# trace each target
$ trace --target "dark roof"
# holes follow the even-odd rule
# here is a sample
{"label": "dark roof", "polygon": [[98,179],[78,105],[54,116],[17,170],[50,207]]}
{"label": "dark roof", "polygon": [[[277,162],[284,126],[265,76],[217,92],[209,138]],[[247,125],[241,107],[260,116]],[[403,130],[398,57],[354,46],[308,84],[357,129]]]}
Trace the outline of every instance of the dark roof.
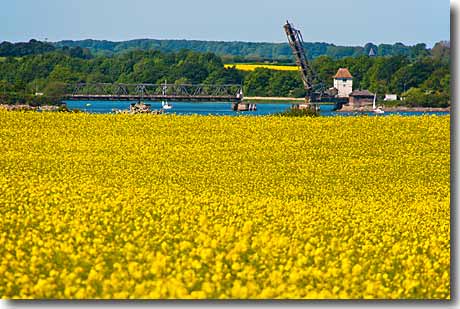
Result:
{"label": "dark roof", "polygon": [[356,90],[352,92],[349,96],[374,96],[374,93],[369,92],[371,91],[365,90]]}
{"label": "dark roof", "polygon": [[339,69],[336,74],[333,78],[352,78],[352,76],[347,68],[339,68]]}

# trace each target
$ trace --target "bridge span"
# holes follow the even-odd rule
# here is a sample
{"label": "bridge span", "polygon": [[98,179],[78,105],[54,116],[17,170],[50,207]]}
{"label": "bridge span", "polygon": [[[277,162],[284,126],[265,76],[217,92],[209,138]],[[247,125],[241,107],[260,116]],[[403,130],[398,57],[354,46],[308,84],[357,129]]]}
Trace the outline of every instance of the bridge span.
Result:
{"label": "bridge span", "polygon": [[68,92],[64,95],[64,99],[69,100],[127,100],[134,101],[143,100],[166,101],[209,101],[238,102],[242,101],[243,97],[242,85],[234,84],[215,85],[209,84],[149,84],[145,83],[139,84],[107,83],[77,83],[79,84],[69,85]]}

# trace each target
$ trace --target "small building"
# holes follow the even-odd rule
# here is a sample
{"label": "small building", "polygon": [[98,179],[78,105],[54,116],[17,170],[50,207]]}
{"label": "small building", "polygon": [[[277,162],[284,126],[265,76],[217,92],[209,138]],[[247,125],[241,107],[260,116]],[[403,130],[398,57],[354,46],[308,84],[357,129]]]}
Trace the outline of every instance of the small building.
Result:
{"label": "small building", "polygon": [[398,98],[396,94],[385,94],[384,102],[385,101],[394,101],[398,100]]}
{"label": "small building", "polygon": [[334,77],[334,86],[338,91],[338,97],[341,98],[349,97],[350,93],[352,93],[353,89],[353,78],[348,69],[346,68],[339,68],[339,69]]}
{"label": "small building", "polygon": [[356,90],[349,94],[349,104],[354,107],[359,107],[367,105],[372,105],[373,103],[374,98],[374,94],[370,92],[367,90]]}

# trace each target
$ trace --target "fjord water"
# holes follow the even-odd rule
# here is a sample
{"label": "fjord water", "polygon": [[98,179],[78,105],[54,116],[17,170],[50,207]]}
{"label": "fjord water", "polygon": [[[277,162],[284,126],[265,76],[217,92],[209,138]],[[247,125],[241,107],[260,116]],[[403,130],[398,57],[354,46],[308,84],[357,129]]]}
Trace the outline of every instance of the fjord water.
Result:
{"label": "fjord water", "polygon": [[[164,112],[168,114],[189,115],[193,114],[206,115],[264,115],[282,112],[289,108],[292,104],[277,104],[271,103],[257,104],[257,111],[234,112],[231,108],[231,102],[169,102],[173,107],[173,108]],[[111,113],[115,110],[128,110],[131,103],[137,103],[134,101],[66,101],[67,107],[70,109],[77,109],[93,113]],[[151,104],[151,110],[158,110],[162,108],[162,103],[158,101],[143,101],[148,104]],[[332,104],[330,109],[333,108]]]}
{"label": "fjord water", "polygon": [[[247,115],[253,116],[275,114],[287,110],[291,105],[291,103],[257,103],[257,111],[250,111],[238,112],[231,110],[231,102],[170,102],[174,108],[164,111],[168,114],[189,115],[193,114],[206,115],[228,115],[232,116]],[[68,109],[77,109],[91,113],[113,113],[114,110],[128,110],[131,103],[136,103],[133,101],[66,101]],[[340,115],[345,116],[362,115],[363,113],[350,112],[348,113],[333,111],[334,105],[321,105],[320,115],[325,116],[336,116]],[[398,114],[412,116],[428,114],[444,115],[448,115],[448,112],[386,112],[385,115]],[[145,103],[151,104],[151,110],[159,110],[162,106],[160,101],[145,101]],[[363,114],[373,115],[373,113],[365,113]]]}

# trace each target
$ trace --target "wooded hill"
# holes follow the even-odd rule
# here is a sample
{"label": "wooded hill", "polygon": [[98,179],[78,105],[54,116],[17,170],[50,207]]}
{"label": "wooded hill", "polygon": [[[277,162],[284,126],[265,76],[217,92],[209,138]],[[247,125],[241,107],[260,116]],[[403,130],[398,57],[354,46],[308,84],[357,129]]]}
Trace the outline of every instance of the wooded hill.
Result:
{"label": "wooded hill", "polygon": [[[23,42],[17,43],[4,42],[0,43],[0,57],[11,56],[18,57],[37,54],[58,49],[71,50],[89,55],[88,50],[94,56],[110,56],[135,50],[156,50],[166,52],[176,52],[184,49],[199,52],[211,52],[223,58],[224,62],[259,62],[264,61],[293,62],[292,53],[288,44],[284,43],[225,42],[211,41],[179,40],[166,40],[141,39],[135,40],[116,42],[101,40],[86,40],[74,41],[68,40],[51,43],[31,40],[27,43]],[[376,56],[403,56],[413,59],[430,54],[431,50],[422,43],[411,46],[407,46],[401,43],[376,45],[370,42],[363,46],[338,46],[328,43],[312,43],[308,42],[303,44],[309,60],[322,56],[327,56],[333,59],[339,59],[351,57],[367,56],[372,48]],[[450,45],[450,42],[441,42],[437,44]]]}
{"label": "wooded hill", "polygon": [[[200,52],[211,52],[221,56],[227,57],[234,61],[264,61],[276,60],[282,62],[289,62],[293,61],[291,49],[287,43],[243,42],[204,41],[190,40],[166,40],[143,39],[116,42],[101,40],[85,40],[75,41],[67,40],[54,43],[55,47],[80,47],[89,49],[95,54],[111,55],[135,49],[148,50],[153,49],[166,52],[172,52],[184,49]],[[384,44],[376,45],[370,42],[364,46],[337,46],[333,44],[321,42],[305,42],[304,46],[309,58],[312,59],[322,56],[328,56],[334,59],[340,59],[346,57],[356,57],[369,54],[372,47],[377,56],[393,56],[400,55],[415,58],[422,55],[427,55],[429,52],[425,44],[421,43],[413,46],[407,46],[401,43],[392,44]]]}
{"label": "wooded hill", "polygon": [[[213,41],[179,40],[164,40],[144,39],[116,42],[101,40],[89,40],[76,41],[66,40],[53,43],[31,40],[27,43],[23,42],[17,43],[4,42],[0,43],[0,56],[23,56],[37,54],[58,49],[72,49],[77,52],[89,54],[88,50],[94,56],[110,56],[135,50],[156,50],[164,52],[176,52],[184,49],[199,52],[211,52],[223,58],[224,62],[250,62],[273,61],[289,63],[293,61],[292,53],[288,44],[284,43],[225,42]],[[305,43],[304,46],[309,59],[314,59],[320,56],[327,56],[333,59],[339,59],[351,57],[367,56],[372,48],[376,56],[403,56],[413,59],[430,54],[431,50],[422,43],[411,46],[407,46],[401,43],[376,45],[369,43],[364,46],[338,46],[328,43]],[[449,44],[447,41],[441,44]]]}

